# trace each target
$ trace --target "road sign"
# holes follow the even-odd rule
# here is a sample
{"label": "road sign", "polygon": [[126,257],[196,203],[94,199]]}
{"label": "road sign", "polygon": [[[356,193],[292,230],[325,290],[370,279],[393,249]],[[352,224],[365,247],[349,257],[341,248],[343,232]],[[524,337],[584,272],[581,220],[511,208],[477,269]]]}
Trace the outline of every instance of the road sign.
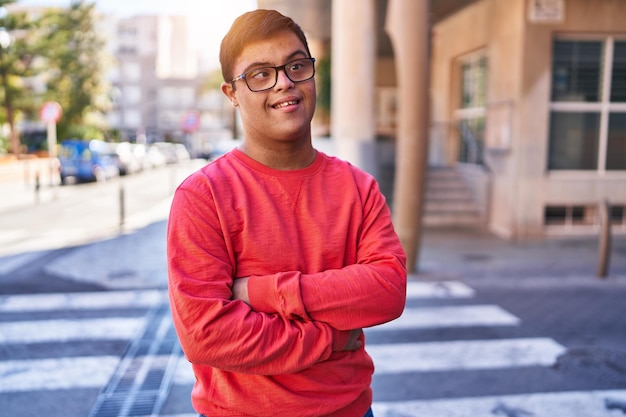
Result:
{"label": "road sign", "polygon": [[184,114],[181,120],[181,127],[184,132],[189,133],[196,131],[200,125],[200,112],[192,110],[184,113]]}
{"label": "road sign", "polygon": [[59,103],[50,101],[43,104],[40,110],[40,118],[43,122],[48,123],[57,123],[60,119],[62,115],[62,109]]}

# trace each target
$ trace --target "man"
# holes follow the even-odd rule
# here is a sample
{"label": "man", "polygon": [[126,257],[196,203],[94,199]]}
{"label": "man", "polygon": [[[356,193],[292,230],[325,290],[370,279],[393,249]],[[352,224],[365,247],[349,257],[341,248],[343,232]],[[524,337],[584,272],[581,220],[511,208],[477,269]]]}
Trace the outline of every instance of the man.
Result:
{"label": "man", "polygon": [[224,80],[222,91],[235,107],[239,107],[244,133],[243,144],[194,173],[178,187],[172,204],[167,237],[170,298],[173,318],[184,353],[192,365],[196,378],[191,400],[195,409],[203,416],[308,417],[371,417],[373,363],[364,348],[363,328],[391,321],[402,313],[405,300],[406,278],[405,256],[392,225],[388,208],[374,178],[349,164],[314,150],[311,139],[311,124],[316,102],[315,69],[305,36],[297,24],[275,11],[258,10],[239,16],[222,42],[220,56]]}

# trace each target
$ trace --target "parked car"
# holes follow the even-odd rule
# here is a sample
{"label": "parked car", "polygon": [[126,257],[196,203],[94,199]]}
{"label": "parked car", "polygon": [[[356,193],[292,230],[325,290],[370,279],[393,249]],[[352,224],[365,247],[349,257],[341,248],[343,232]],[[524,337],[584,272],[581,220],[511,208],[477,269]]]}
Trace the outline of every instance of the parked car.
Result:
{"label": "parked car", "polygon": [[145,166],[152,168],[156,168],[164,166],[167,162],[166,157],[157,145],[152,144],[148,146],[146,153],[146,162]]}
{"label": "parked car", "polygon": [[138,145],[128,142],[122,142],[112,145],[115,149],[114,156],[116,159],[120,173],[122,176],[135,173],[141,171],[143,168],[143,162],[140,158],[136,149]]}
{"label": "parked car", "polygon": [[156,142],[151,145],[157,148],[164,156],[167,164],[173,164],[177,162],[177,156],[175,147],[173,143],[169,142]]}
{"label": "parked car", "polygon": [[191,159],[190,154],[186,147],[182,143],[164,142],[156,142],[151,145],[155,147],[165,156],[166,164],[175,164],[175,163],[187,161]]}
{"label": "parked car", "polygon": [[173,145],[176,153],[177,161],[178,162],[183,162],[191,160],[191,156],[185,145],[178,143]]}
{"label": "parked car", "polygon": [[61,184],[66,184],[69,178],[73,178],[77,181],[104,181],[119,175],[119,168],[112,151],[111,144],[100,140],[91,140],[69,139],[61,142],[59,153],[60,171]]}

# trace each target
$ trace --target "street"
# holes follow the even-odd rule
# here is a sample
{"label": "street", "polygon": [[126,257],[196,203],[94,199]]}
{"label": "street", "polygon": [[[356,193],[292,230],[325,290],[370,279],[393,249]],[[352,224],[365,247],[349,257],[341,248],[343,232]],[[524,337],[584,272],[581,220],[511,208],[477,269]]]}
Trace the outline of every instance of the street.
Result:
{"label": "street", "polygon": [[[375,363],[373,411],[376,417],[493,417],[598,417],[626,415],[626,289],[625,240],[616,237],[611,277],[603,281],[593,276],[594,243],[586,239],[520,247],[480,233],[426,231],[421,273],[410,276],[405,313],[397,321],[366,330],[367,348]],[[169,201],[175,185],[199,164],[150,171],[102,184],[73,185],[43,192],[37,205],[27,196],[4,205],[0,212],[0,405],[2,416],[94,417],[119,416],[196,417],[189,400],[194,377],[179,348],[167,305],[164,238]],[[124,189],[124,224],[120,226],[120,189]]]}
{"label": "street", "polygon": [[[39,193],[35,192],[34,184],[13,183],[2,189],[9,197],[0,205],[0,227],[3,232],[0,238],[0,255],[20,253],[34,250],[72,246],[104,238],[117,236],[120,232],[128,232],[157,220],[163,220],[169,208],[169,200],[175,188],[191,171],[200,167],[202,162],[192,161],[182,164],[170,165],[161,168],[144,171],[138,174],[115,178],[104,183],[88,183],[63,186],[51,186],[48,181],[43,181]],[[122,218],[122,200],[124,209]]]}

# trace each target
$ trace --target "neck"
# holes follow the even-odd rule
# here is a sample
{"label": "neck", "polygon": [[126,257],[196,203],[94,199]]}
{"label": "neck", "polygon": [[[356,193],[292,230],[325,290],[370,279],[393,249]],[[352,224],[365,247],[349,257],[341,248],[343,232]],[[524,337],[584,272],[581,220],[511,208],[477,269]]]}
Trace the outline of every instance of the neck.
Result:
{"label": "neck", "polygon": [[277,170],[293,170],[305,168],[311,164],[315,160],[317,153],[313,147],[310,140],[298,145],[291,143],[272,143],[272,148],[244,139],[244,143],[238,149],[251,158],[264,165]]}

